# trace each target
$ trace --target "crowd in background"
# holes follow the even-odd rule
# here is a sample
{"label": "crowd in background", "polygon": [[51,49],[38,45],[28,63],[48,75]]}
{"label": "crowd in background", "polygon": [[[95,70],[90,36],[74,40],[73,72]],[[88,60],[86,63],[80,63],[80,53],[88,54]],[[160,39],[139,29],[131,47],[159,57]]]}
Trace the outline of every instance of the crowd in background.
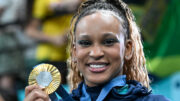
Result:
{"label": "crowd in background", "polygon": [[5,99],[0,101],[18,101],[17,92],[18,89],[23,89],[26,84],[27,86],[27,79],[29,73],[35,65],[42,63],[48,63],[52,64],[58,68],[62,75],[62,84],[66,84],[67,67],[66,62],[68,55],[66,51],[67,45],[67,35],[70,24],[71,19],[73,16],[73,14],[77,9],[81,1],[82,0],[0,0],[0,93],[1,99]]}
{"label": "crowd in background", "polygon": [[[55,65],[60,71],[62,75],[62,83],[65,84],[67,83],[66,78],[68,71],[66,61],[68,57],[68,53],[67,49],[68,41],[67,35],[71,20],[78,7],[83,0],[0,0],[0,101],[19,101],[17,91],[24,88],[27,84],[28,75],[34,66],[41,63],[49,63]],[[169,38],[174,35],[169,35],[173,30],[177,31],[176,35],[178,39],[178,32],[180,32],[178,28],[176,29],[171,28],[168,33],[167,32],[167,37],[163,38],[161,37],[166,35],[164,29],[168,30],[169,26],[161,26],[164,25],[169,25],[178,27],[179,23],[176,24],[176,21],[167,22],[171,19],[178,19],[180,13],[178,10],[178,2],[180,5],[180,0],[172,0],[168,6],[169,0],[123,0],[126,2],[132,4],[138,4],[142,6],[148,6],[145,8],[139,8],[136,6],[132,6],[132,10],[134,10],[138,22],[142,31],[142,35],[145,42],[144,46],[149,59],[148,63],[152,64],[152,69],[148,70],[157,77],[166,77],[170,75],[176,71],[176,70],[180,70],[180,64],[178,64],[179,56],[172,61],[176,61],[176,65],[170,69],[170,71],[161,72],[161,70],[164,66],[162,61],[156,59],[157,56],[165,58],[175,52],[175,55],[180,54],[177,47],[172,48],[169,50],[168,46],[162,43],[171,42],[173,41],[165,41]],[[172,18],[163,17],[164,15],[169,17],[168,14],[174,10],[176,12],[172,14]],[[171,64],[171,60],[165,63],[167,63]],[[158,52],[157,51],[161,45],[162,46]],[[153,52],[149,52],[151,48]],[[161,42],[160,40],[166,40]],[[178,44],[179,42],[173,42]]]}

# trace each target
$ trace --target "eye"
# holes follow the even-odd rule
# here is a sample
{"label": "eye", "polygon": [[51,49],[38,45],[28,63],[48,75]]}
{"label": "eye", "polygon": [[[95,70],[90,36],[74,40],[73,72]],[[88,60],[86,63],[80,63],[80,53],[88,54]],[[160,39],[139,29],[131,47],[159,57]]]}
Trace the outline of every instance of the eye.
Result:
{"label": "eye", "polygon": [[103,44],[107,46],[111,46],[115,44],[115,43],[119,41],[116,39],[105,39],[103,42]]}
{"label": "eye", "polygon": [[80,46],[87,47],[91,45],[93,43],[91,41],[87,40],[79,40],[78,43]]}

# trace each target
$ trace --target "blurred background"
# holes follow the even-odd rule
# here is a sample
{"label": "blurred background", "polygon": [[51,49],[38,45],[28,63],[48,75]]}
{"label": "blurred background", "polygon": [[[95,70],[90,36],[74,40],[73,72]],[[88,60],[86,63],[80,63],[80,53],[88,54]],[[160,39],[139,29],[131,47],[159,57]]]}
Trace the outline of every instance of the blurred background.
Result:
{"label": "blurred background", "polygon": [[[24,89],[28,84],[28,77],[30,72],[34,66],[40,63],[49,63],[55,65],[60,71],[62,75],[62,83],[66,88],[67,80],[66,82],[67,70],[66,59],[68,58],[68,54],[66,49],[68,40],[66,36],[68,32],[70,21],[74,13],[76,12],[79,5],[82,0],[0,0],[0,101],[23,101],[24,97]],[[179,101],[180,97],[179,95],[180,93],[180,0],[124,0],[129,6],[132,10],[136,18],[136,21],[139,26],[141,31],[143,44],[146,57],[147,61],[147,67],[149,72],[149,76],[151,80],[151,84],[152,90],[154,94],[160,94],[165,96],[173,101]]]}

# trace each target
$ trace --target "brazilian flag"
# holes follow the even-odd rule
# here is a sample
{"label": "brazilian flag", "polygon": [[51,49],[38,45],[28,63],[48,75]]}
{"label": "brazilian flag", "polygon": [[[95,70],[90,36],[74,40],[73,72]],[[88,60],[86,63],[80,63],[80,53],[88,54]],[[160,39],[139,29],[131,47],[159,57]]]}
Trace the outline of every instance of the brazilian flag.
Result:
{"label": "brazilian flag", "polygon": [[144,49],[150,50],[146,53],[148,54],[147,65],[149,72],[159,77],[166,77],[178,71],[180,71],[180,0],[170,0],[169,4],[161,23],[159,28],[158,29],[157,34],[153,43],[146,48]]}

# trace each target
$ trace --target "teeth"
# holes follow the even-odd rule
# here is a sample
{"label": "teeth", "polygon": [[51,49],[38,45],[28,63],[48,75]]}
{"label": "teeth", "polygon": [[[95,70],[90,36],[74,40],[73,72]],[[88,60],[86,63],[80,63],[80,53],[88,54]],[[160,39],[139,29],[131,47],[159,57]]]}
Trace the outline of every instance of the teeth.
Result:
{"label": "teeth", "polygon": [[106,65],[97,65],[91,64],[90,67],[93,68],[101,68],[105,66]]}

